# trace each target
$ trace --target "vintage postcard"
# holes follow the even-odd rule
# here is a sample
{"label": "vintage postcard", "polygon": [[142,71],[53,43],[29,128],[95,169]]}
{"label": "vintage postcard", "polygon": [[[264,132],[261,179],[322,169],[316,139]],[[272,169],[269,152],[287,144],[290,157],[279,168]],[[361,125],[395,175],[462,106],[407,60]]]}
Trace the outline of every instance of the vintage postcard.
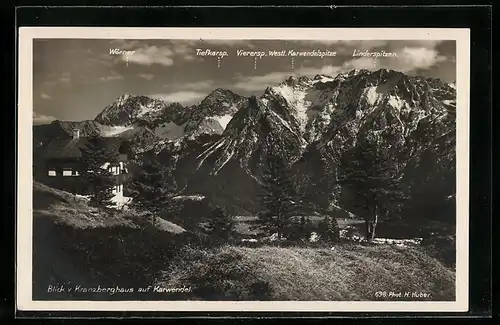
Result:
{"label": "vintage postcard", "polygon": [[468,311],[468,194],[469,30],[461,29],[96,28],[21,28],[19,34],[17,300],[19,310],[150,311],[361,311],[365,312]]}

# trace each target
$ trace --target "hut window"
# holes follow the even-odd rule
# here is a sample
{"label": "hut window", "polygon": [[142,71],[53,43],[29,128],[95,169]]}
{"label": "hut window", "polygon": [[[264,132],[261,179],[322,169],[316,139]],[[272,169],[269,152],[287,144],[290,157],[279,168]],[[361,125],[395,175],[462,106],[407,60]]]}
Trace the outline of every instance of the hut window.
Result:
{"label": "hut window", "polygon": [[48,172],[48,176],[56,176],[56,171],[54,170],[49,170]]}
{"label": "hut window", "polygon": [[72,171],[70,170],[63,170],[63,176],[72,176]]}

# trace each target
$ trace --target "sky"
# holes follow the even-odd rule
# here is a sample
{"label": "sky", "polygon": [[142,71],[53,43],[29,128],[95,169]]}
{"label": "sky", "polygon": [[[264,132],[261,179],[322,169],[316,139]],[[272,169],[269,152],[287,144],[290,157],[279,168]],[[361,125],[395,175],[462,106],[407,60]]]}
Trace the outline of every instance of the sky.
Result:
{"label": "sky", "polygon": [[[278,84],[292,75],[313,77],[319,73],[332,76],[355,69],[377,70],[383,68],[404,72],[410,75],[438,78],[446,82],[454,82],[456,77],[456,41],[414,41],[402,40],[380,41],[318,41],[246,40],[135,40],[83,39],[35,39],[33,45],[33,100],[34,124],[49,123],[54,120],[79,121],[92,119],[122,94],[145,95],[187,105],[197,104],[215,88],[225,88],[245,96],[262,94],[267,86]],[[355,52],[395,53],[386,57],[353,56]],[[284,51],[286,56],[270,56],[269,51]],[[250,52],[267,54],[261,57],[251,56]],[[248,52],[246,56],[238,55],[238,51]],[[110,53],[114,49],[119,49],[121,53]],[[323,58],[316,54],[328,52]]]}

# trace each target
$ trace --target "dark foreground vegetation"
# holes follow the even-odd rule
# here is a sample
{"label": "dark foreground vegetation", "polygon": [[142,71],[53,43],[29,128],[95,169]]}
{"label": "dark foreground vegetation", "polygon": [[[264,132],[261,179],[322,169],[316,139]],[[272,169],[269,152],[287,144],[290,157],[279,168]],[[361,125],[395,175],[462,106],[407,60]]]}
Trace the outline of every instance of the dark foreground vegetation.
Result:
{"label": "dark foreground vegetation", "polygon": [[[289,241],[260,241],[251,245],[242,243],[237,235],[217,233],[217,238],[228,235],[227,241],[214,240],[213,229],[226,229],[218,222],[194,229],[159,218],[153,220],[130,210],[104,213],[72,195],[35,183],[34,192],[33,299],[55,300],[59,299],[88,300],[135,300],[140,299],[161,300],[184,299],[193,300],[377,300],[385,297],[375,297],[376,291],[394,291],[424,293],[429,296],[410,299],[431,300],[454,300],[455,280],[453,238],[427,239],[418,247],[397,247],[393,245],[369,245],[360,243]],[[62,288],[63,292],[55,292],[48,288]],[[113,288],[114,293],[104,288]]]}

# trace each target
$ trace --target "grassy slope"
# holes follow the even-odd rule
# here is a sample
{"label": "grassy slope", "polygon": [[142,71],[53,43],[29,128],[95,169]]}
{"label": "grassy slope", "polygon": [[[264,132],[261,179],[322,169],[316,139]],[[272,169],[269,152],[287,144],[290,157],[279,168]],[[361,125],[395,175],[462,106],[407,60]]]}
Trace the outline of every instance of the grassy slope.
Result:
{"label": "grassy slope", "polygon": [[[89,207],[85,201],[63,191],[56,190],[35,182],[33,196],[33,215],[34,219],[33,240],[33,267],[34,299],[47,299],[68,298],[67,294],[47,294],[47,285],[70,285],[93,286],[97,285],[116,286],[142,286],[152,282],[156,271],[166,267],[169,259],[173,257],[188,239],[185,231],[181,227],[161,219],[153,226],[148,219],[143,216],[128,212],[118,212],[110,216],[103,215],[102,211]],[[108,295],[96,295],[85,298],[98,299],[110,299]]]}
{"label": "grassy slope", "polygon": [[[139,214],[128,212],[120,212],[114,213],[112,217],[105,216],[99,209],[88,206],[85,200],[70,193],[52,188],[38,182],[34,182],[33,201],[33,210],[35,220],[45,217],[50,218],[52,222],[59,225],[63,225],[77,229],[91,229],[104,228],[123,227],[133,229],[138,229],[148,224],[150,220]],[[186,231],[181,227],[168,221],[158,218],[155,227],[159,230],[177,234]]]}
{"label": "grassy slope", "polygon": [[444,266],[437,260],[427,255],[420,249],[399,249],[392,246],[367,247],[350,245],[339,246],[334,250],[324,249],[267,247],[251,248],[228,246],[206,251],[186,249],[184,256],[164,274],[165,278],[161,285],[168,287],[192,286],[192,292],[184,297],[189,299],[246,300],[376,300],[375,292],[380,291],[407,292],[405,291],[431,293],[429,300],[454,300],[455,277],[454,271]]}

